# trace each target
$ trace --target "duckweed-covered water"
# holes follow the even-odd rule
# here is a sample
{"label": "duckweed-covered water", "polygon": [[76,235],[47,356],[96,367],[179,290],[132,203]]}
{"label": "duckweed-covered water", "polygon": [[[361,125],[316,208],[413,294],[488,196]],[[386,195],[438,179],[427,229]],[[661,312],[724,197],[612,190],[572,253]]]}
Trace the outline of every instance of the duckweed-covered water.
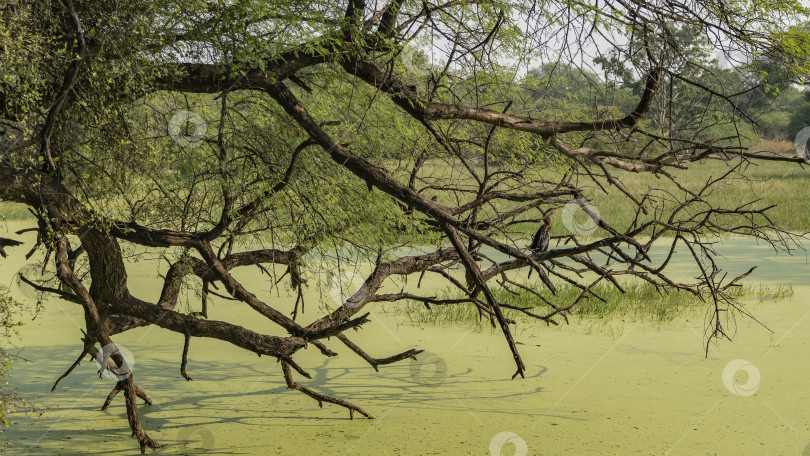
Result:
{"label": "duckweed-covered water", "polygon": [[[626,455],[631,454],[810,455],[810,345],[809,266],[805,255],[775,257],[768,249],[746,240],[728,239],[719,247],[732,271],[743,271],[751,261],[761,264],[748,283],[791,284],[795,295],[784,301],[749,299],[749,308],[774,334],[746,318],[738,317],[735,341],[713,345],[704,357],[704,309],[696,310],[661,326],[655,322],[574,320],[569,326],[519,325],[515,331],[527,369],[527,378],[510,380],[515,367],[501,333],[469,331],[466,327],[415,327],[396,313],[372,309],[372,323],[351,336],[356,343],[380,358],[413,347],[427,350],[418,363],[409,361],[381,368],[379,374],[335,340],[326,342],[340,356],[327,359],[312,347],[297,356],[298,362],[313,374],[313,380],[298,379],[320,391],[355,402],[379,418],[349,420],[346,409],[326,403],[321,410],[313,399],[286,389],[279,365],[215,340],[192,339],[188,372],[194,381],[186,382],[179,374],[183,337],[157,328],[138,328],[115,338],[132,353],[136,380],[157,402],[140,408],[143,424],[153,438],[168,445],[154,454],[267,455]],[[22,327],[19,354],[31,362],[17,361],[11,381],[44,412],[41,416],[18,415],[6,435],[15,442],[8,454],[138,454],[137,442],[129,436],[122,397],[105,412],[98,411],[114,382],[98,376],[93,362],[86,361],[51,394],[51,384],[79,354],[82,317],[78,305],[52,300],[37,317]],[[217,300],[209,317],[237,322],[262,332],[279,332],[245,307]],[[142,261],[130,271],[130,289],[142,298],[154,298],[161,291],[155,265]],[[19,297],[26,293],[11,280],[21,266],[24,249],[18,248],[0,266],[0,279]],[[261,277],[241,276],[255,289],[262,289]],[[306,319],[316,319],[315,298],[311,295]],[[265,296],[289,308],[294,298]],[[681,273],[689,275],[689,267],[684,261]]]}

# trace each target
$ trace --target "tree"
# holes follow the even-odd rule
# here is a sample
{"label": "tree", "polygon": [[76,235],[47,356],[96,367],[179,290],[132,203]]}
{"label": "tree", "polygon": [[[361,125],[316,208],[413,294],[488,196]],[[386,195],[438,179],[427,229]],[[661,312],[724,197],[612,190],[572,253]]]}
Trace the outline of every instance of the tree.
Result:
{"label": "tree", "polygon": [[[606,281],[622,291],[621,276],[692,293],[711,309],[707,341],[727,336],[728,315],[745,309],[726,293],[746,274],[727,280],[706,237],[726,233],[757,237],[787,251],[796,239],[770,222],[766,207],[738,200],[728,207],[710,197],[713,189],[757,159],[803,163],[803,158],[748,152],[738,132],[726,137],[709,134],[714,124],[744,125],[731,93],[701,79],[702,57],[683,52],[681,32],[731,39],[749,54],[768,55],[776,62],[793,62],[809,42],[803,29],[784,25],[806,11],[792,2],[700,2],[687,8],[679,2],[625,3],[417,2],[218,2],[62,2],[5,2],[0,7],[3,55],[9,57],[0,69],[0,101],[3,130],[0,145],[0,199],[27,205],[37,214],[39,243],[51,276],[20,278],[83,308],[86,329],[79,355],[61,379],[87,355],[96,357],[119,378],[103,407],[123,391],[129,425],[142,450],[162,446],[139,424],[137,398],[152,403],[117,350],[113,337],[137,326],[154,325],[186,336],[181,371],[185,378],[191,338],[215,338],[280,362],[287,386],[318,401],[336,404],[368,417],[374,416],[359,405],[317,392],[294,378],[311,376],[294,357],[310,344],[330,357],[329,338],[336,338],[374,368],[418,356],[420,349],[378,358],[350,340],[347,332],[369,323],[366,306],[409,299],[429,306],[472,305],[501,332],[514,357],[516,377],[526,371],[504,310],[513,309],[546,324],[559,324],[597,282]],[[374,265],[361,286],[336,309],[321,301],[322,316],[303,326],[304,288],[321,272],[340,277],[341,267],[322,259],[329,252],[344,263],[362,257]],[[638,77],[638,89],[617,102],[615,88],[586,71],[576,80],[586,97],[573,104],[537,96],[543,84],[557,92],[573,69],[582,63],[593,46],[605,48],[603,55],[627,56],[621,74]],[[565,207],[583,211],[596,231],[557,231],[549,251],[532,253],[519,240],[546,214]],[[157,253],[168,261],[161,297],[154,303],[136,297],[128,286],[125,254],[131,257]],[[207,319],[208,296],[228,294],[229,305],[246,305],[287,332],[287,336],[264,335],[229,322]],[[291,316],[259,298],[234,277],[232,270],[254,266],[273,287],[290,286],[299,297]],[[688,248],[701,274],[692,282],[675,281],[668,272],[669,258],[652,263],[649,252],[655,242]],[[390,293],[380,288],[388,277],[434,274],[464,294],[463,299],[445,299],[413,287]],[[587,203],[593,187],[627,201],[635,216],[622,227],[598,216]],[[684,99],[673,96],[672,82],[712,102],[684,128],[667,128]],[[725,174],[697,189],[683,185],[672,172],[714,160],[729,163]],[[633,192],[621,182],[626,173],[652,173],[672,184]],[[539,305],[527,309],[496,298],[495,287],[532,293]],[[201,293],[200,311],[187,312],[178,306],[178,295],[189,290]],[[545,297],[563,283],[580,289],[579,297],[571,302]],[[540,282],[518,283],[517,269],[533,268]],[[396,246],[434,246],[428,253],[400,254]],[[539,62],[542,70],[526,77],[520,69]],[[283,265],[285,283],[264,265]],[[453,271],[462,268],[466,283]]]}

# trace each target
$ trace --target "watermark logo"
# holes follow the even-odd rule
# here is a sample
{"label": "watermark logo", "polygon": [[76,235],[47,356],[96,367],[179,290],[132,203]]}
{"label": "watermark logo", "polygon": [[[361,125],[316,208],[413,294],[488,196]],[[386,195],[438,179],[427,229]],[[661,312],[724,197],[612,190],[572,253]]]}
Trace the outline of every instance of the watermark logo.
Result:
{"label": "watermark logo", "polygon": [[[135,364],[134,355],[125,347],[111,343],[104,346],[101,351],[96,354],[96,363],[99,371],[103,377],[111,380],[120,381],[127,379],[132,375],[131,367]],[[116,353],[120,354],[123,359],[122,365],[114,368],[109,368],[107,363],[111,356]]]}
{"label": "watermark logo", "polygon": [[[725,367],[722,374],[722,380],[727,389],[732,393],[739,396],[752,396],[757,390],[760,383],[760,373],[757,367],[745,360],[741,359],[736,359],[729,362]],[[743,384],[739,384],[735,379],[737,372],[746,372],[747,378]]]}
{"label": "watermark logo", "polygon": [[0,126],[0,147],[7,147],[18,143],[24,141],[24,133],[22,126],[19,122],[8,122],[4,121]]}
{"label": "watermark logo", "polygon": [[367,291],[367,283],[362,275],[343,271],[332,277],[329,286],[329,296],[336,304],[351,308],[355,308],[361,305],[365,302]]}
{"label": "watermark logo", "polygon": [[187,455],[196,455],[202,452],[213,450],[216,440],[212,432],[206,426],[194,426],[192,427],[186,427],[180,430],[177,437],[178,442],[183,448],[180,454]]}
{"label": "watermark logo", "polygon": [[732,69],[745,63],[747,60],[745,53],[739,50],[726,49],[724,50],[719,50],[716,55],[717,67],[721,69]]}
{"label": "watermark logo", "polygon": [[[489,451],[491,456],[502,456],[506,455],[525,456],[528,454],[528,446],[525,440],[518,435],[512,432],[505,431],[499,433],[494,436],[490,443]],[[512,452],[508,451],[504,452],[504,446],[514,446],[514,451]]]}
{"label": "watermark logo", "polygon": [[[207,129],[207,124],[201,116],[193,112],[187,111],[178,111],[170,120],[168,124],[168,133],[174,142],[182,147],[188,147],[192,148],[198,146],[203,142]],[[188,125],[194,130],[189,134],[185,127]]]}
{"label": "watermark logo", "polygon": [[810,140],[810,125],[800,130],[797,134],[794,141],[794,145],[797,155],[802,159],[806,161],[810,161],[810,150],[808,150],[807,145],[808,140]]}
{"label": "watermark logo", "polygon": [[414,382],[423,385],[433,387],[441,385],[447,379],[447,365],[444,359],[435,353],[425,351],[417,355],[417,358],[411,360],[410,369],[410,375]]}
{"label": "watermark logo", "polygon": [[578,235],[587,237],[594,233],[597,227],[600,219],[600,215],[598,209],[586,200],[582,199],[577,199],[567,202],[563,208],[561,217],[564,224],[569,231]]}
{"label": "watermark logo", "polygon": [[418,48],[414,46],[405,46],[402,50],[399,56],[404,67],[410,72],[420,76],[429,76],[432,72],[432,66],[429,62],[424,54],[420,53]]}
{"label": "watermark logo", "polygon": [[39,291],[30,284],[32,283],[36,283],[35,279],[41,277],[41,267],[34,264],[27,264],[20,269],[17,273],[14,280],[16,288],[22,298],[29,299],[35,299]]}

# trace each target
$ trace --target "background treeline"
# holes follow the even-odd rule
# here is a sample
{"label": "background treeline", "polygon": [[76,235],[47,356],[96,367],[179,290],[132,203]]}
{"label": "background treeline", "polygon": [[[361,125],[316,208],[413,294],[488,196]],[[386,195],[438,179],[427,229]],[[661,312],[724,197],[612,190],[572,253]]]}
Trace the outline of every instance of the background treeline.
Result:
{"label": "background treeline", "polygon": [[[652,52],[667,69],[661,82],[663,89],[656,94],[652,107],[639,124],[639,128],[668,139],[645,148],[645,152],[655,154],[685,146],[683,139],[700,142],[721,140],[716,143],[747,148],[759,140],[793,141],[798,131],[810,124],[810,93],[804,92],[801,83],[787,73],[784,62],[779,62],[766,55],[743,57],[730,50],[722,54],[697,30],[681,26],[668,39],[678,42],[674,47],[689,58]],[[515,83],[511,89],[498,86],[487,87],[486,79],[503,80],[504,75],[468,74],[451,70],[442,75],[455,84],[455,98],[462,94],[462,103],[498,108],[487,104],[489,100],[504,99],[505,90],[513,101],[508,111],[546,121],[588,121],[623,117],[636,107],[644,91],[647,76],[642,70],[652,67],[640,43],[634,48],[630,42],[626,48],[595,57],[582,57],[577,65],[560,61],[541,63],[522,73],[505,67],[500,70],[510,74]],[[443,94],[442,87],[431,84],[440,70],[445,70],[440,59],[434,61],[422,51],[411,51],[402,69],[414,85],[432,91],[439,100]],[[581,137],[580,145],[625,152],[636,151],[645,145],[623,143],[622,138],[596,133]],[[523,144],[529,149],[542,150],[542,141],[535,136]],[[509,154],[508,148],[494,146],[493,155]],[[469,85],[470,91],[457,90]],[[512,134],[512,141],[522,135]],[[721,138],[735,138],[724,143]]]}

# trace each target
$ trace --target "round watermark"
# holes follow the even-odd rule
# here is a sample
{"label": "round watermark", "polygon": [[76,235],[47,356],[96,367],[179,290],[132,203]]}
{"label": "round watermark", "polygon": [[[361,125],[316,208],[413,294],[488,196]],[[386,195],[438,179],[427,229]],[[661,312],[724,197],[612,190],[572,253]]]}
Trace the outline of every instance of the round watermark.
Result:
{"label": "round watermark", "polygon": [[[490,443],[489,450],[491,456],[501,456],[507,454],[511,454],[515,456],[526,456],[528,453],[528,446],[525,440],[513,432],[503,431],[494,436]],[[504,447],[514,446],[514,451],[504,453]]]}
{"label": "round watermark", "polygon": [[596,231],[600,217],[598,209],[586,200],[582,199],[576,199],[568,202],[563,208],[561,217],[564,224],[569,231],[575,234],[586,237],[591,235]]}
{"label": "round watermark", "polygon": [[419,48],[412,46],[405,46],[402,50],[399,56],[404,67],[409,71],[420,76],[429,76],[432,72],[432,65],[428,62],[423,54],[419,53]]}
{"label": "round watermark", "polygon": [[224,160],[220,162],[220,173],[228,179],[237,179],[240,174],[239,171],[239,163],[235,160],[230,160],[228,161]]}
{"label": "round watermark", "polygon": [[15,276],[14,280],[16,289],[22,298],[31,299],[35,299],[39,291],[29,283],[23,280],[23,276],[27,281],[36,283],[35,279],[41,277],[41,267],[34,264],[27,264],[20,269]]}
{"label": "round watermark", "polygon": [[[549,88],[542,89],[538,88],[530,89],[530,98],[527,102],[526,109],[531,116],[538,116],[548,109],[552,109],[553,101],[554,98],[549,96]],[[546,146],[542,148],[551,147],[547,143],[543,142]],[[564,87],[564,91],[568,91],[569,87]]]}
{"label": "round watermark", "polygon": [[329,284],[329,296],[336,304],[351,308],[355,308],[361,305],[365,302],[367,291],[367,283],[362,275],[343,271],[333,276]]}
{"label": "round watermark", "polygon": [[716,55],[717,67],[721,69],[732,69],[744,64],[747,60],[745,53],[739,50],[727,49],[723,50],[719,50]]}
{"label": "round watermark", "polygon": [[[207,131],[207,124],[201,116],[193,112],[187,111],[179,111],[171,118],[168,124],[168,133],[175,143],[183,147],[196,147],[202,143]],[[185,127],[188,125],[193,127],[193,131],[189,134]]]}
{"label": "round watermark", "polygon": [[810,150],[808,150],[807,144],[810,139],[810,125],[800,130],[797,134],[794,141],[794,147],[798,156],[802,159],[806,161],[810,161]]}
{"label": "round watermark", "polygon": [[410,375],[414,382],[422,385],[434,387],[441,385],[447,379],[447,365],[444,359],[435,353],[425,351],[415,356],[416,360],[412,359],[409,369]]}
{"label": "round watermark", "polygon": [[0,126],[0,146],[5,147],[11,146],[23,141],[24,139],[24,133],[22,126],[19,122],[3,122]]}
{"label": "round watermark", "polygon": [[[727,389],[732,393],[739,396],[752,396],[757,390],[760,383],[760,373],[757,367],[745,360],[741,359],[736,359],[729,362],[725,367],[722,374],[722,380]],[[737,372],[744,372],[748,375],[745,383],[739,384],[735,379]]]}
{"label": "round watermark", "polygon": [[205,426],[194,426],[192,427],[184,427],[178,432],[177,439],[178,443],[182,446],[181,454],[186,455],[196,455],[203,451],[209,451],[213,449],[216,440],[212,432]]}
{"label": "round watermark", "polygon": [[[129,378],[132,374],[131,367],[135,365],[134,355],[126,347],[112,343],[103,346],[101,351],[96,354],[96,363],[99,371],[103,377],[111,380],[120,381]],[[107,362],[114,353],[119,353],[123,359],[122,365],[115,368],[107,368]]]}

